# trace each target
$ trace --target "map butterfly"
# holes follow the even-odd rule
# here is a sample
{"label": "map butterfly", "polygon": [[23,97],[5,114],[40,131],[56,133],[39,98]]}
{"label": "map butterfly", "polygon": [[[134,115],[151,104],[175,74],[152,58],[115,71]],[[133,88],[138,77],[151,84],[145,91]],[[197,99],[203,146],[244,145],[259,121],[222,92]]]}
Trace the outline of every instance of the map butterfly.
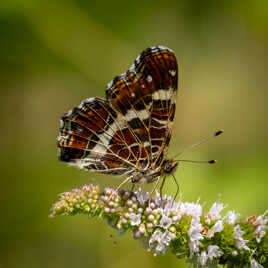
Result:
{"label": "map butterfly", "polygon": [[149,183],[154,181],[158,182],[160,178],[173,173],[177,165],[177,162],[166,158],[171,135],[172,126],[174,118],[178,78],[178,67],[176,58],[173,51],[166,47],[158,46],[145,49],[138,57],[129,70],[113,79],[107,86],[106,93],[106,100],[98,97],[86,99],[79,105],[64,115],[61,119],[60,133],[58,138],[59,156],[60,160],[73,164],[81,168],[106,174],[119,175],[127,175],[126,181],[131,181],[133,185],[145,181]]}

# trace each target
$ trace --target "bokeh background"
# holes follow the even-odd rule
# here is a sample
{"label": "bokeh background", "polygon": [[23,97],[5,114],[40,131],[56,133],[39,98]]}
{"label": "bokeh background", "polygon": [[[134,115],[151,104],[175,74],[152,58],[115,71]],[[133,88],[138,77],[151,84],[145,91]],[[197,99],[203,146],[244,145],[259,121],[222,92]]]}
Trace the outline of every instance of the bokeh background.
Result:
{"label": "bokeh background", "polygon": [[[60,116],[85,98],[95,96],[104,97],[106,84],[116,75],[125,71],[143,49],[155,45],[165,45],[175,50],[180,65],[179,94],[173,136],[169,152],[171,157],[185,146],[193,143],[219,129],[225,129],[225,134],[185,154],[184,159],[220,159],[218,165],[181,164],[176,173],[184,200],[195,201],[199,198],[209,206],[219,199],[244,216],[263,213],[268,207],[267,193],[268,187],[267,96],[268,72],[268,2],[263,0],[205,1],[186,0],[182,1],[117,1],[93,1],[71,0],[38,1],[32,0],[7,0],[0,3],[0,87],[1,133],[0,143],[1,181],[0,207],[1,211],[0,230],[0,268],[27,267],[94,267],[98,268],[175,267],[187,267],[184,261],[179,261],[172,255],[154,257],[148,253],[128,234],[119,238],[114,230],[98,219],[90,220],[85,216],[48,218],[50,207],[57,198],[57,194],[88,183],[99,183],[101,187],[117,185],[122,179],[85,172],[57,161],[56,139],[58,132]],[[166,192],[172,194],[176,189],[171,179],[166,185]]]}

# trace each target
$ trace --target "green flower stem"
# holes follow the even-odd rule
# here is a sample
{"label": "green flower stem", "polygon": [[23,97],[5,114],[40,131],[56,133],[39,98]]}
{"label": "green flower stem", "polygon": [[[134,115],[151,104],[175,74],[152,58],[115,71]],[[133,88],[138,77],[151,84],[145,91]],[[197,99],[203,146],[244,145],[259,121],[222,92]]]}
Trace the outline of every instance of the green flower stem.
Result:
{"label": "green flower stem", "polygon": [[225,205],[218,202],[214,203],[207,213],[203,213],[203,209],[199,202],[193,203],[180,201],[174,202],[171,196],[165,196],[161,198],[158,193],[154,199],[150,199],[148,193],[144,194],[121,190],[116,193],[114,189],[106,188],[102,193],[97,185],[86,185],[81,188],[66,192],[61,194],[58,201],[53,205],[52,210],[51,217],[58,215],[69,215],[84,214],[92,217],[99,217],[107,221],[108,224],[116,229],[121,233],[128,230],[132,232],[134,239],[138,239],[142,241],[146,248],[155,255],[164,254],[170,249],[178,258],[186,258],[188,262],[203,267],[223,264],[229,267],[243,267],[250,266],[255,268],[268,267],[268,237],[266,232],[268,220],[266,213],[257,217],[253,216],[244,219],[237,217],[240,215],[232,211],[228,211],[224,217],[220,214]]}

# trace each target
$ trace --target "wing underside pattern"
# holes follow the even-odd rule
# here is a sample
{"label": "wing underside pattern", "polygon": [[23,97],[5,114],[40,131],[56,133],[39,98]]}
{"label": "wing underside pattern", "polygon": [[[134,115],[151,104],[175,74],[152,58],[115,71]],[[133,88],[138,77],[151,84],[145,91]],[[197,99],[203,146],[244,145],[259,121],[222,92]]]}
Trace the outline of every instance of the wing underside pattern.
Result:
{"label": "wing underside pattern", "polygon": [[60,159],[77,165],[82,168],[108,174],[120,175],[134,171],[144,171],[149,168],[159,169],[165,158],[171,134],[172,123],[174,118],[178,73],[177,62],[173,52],[169,49],[164,47],[153,47],[143,51],[127,72],[114,78],[107,86],[106,95],[107,101],[100,98],[91,98],[84,101],[78,106],[63,116],[61,120],[60,134],[58,138],[58,146],[60,150]]}

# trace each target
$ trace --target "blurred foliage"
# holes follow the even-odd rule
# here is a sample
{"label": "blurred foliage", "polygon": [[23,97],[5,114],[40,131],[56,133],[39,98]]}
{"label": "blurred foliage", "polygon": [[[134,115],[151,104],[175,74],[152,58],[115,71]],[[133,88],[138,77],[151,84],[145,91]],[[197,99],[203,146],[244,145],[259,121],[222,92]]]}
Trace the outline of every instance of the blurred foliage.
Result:
{"label": "blurred foliage", "polygon": [[[170,157],[184,147],[220,128],[225,130],[224,136],[209,142],[184,155],[186,159],[206,159],[217,158],[221,161],[215,166],[181,164],[176,173],[184,200],[192,201],[200,197],[202,202],[210,204],[218,198],[245,216],[263,212],[267,207],[268,167],[267,85],[268,39],[268,2],[263,0],[207,1],[140,1],[107,1],[57,0],[53,1],[9,0],[0,3],[0,61],[1,157],[1,193],[0,267],[129,267],[186,267],[185,263],[177,261],[173,256],[153,257],[145,251],[127,235],[118,238],[114,231],[98,221],[89,221],[85,218],[66,218],[48,219],[49,209],[58,193],[91,182],[105,186],[117,185],[122,179],[84,172],[57,161],[56,139],[61,115],[87,97],[95,96],[104,97],[105,86],[114,76],[125,71],[142,50],[151,45],[165,45],[175,50],[180,66],[179,94],[172,142],[170,148]],[[166,191],[170,193],[176,192],[171,180],[166,186]]]}

